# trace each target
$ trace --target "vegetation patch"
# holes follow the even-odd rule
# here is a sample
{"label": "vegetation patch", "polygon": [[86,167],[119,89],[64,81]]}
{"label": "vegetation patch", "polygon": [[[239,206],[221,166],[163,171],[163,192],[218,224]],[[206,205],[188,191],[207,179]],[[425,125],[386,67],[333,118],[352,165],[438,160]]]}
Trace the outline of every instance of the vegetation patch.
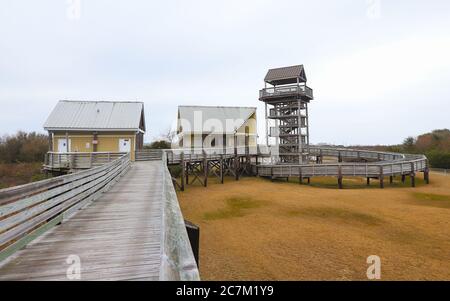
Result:
{"label": "vegetation patch", "polygon": [[331,207],[310,207],[306,208],[287,211],[287,215],[293,217],[308,217],[317,218],[335,221],[340,222],[338,223],[357,224],[371,226],[379,225],[383,223],[383,220],[379,218],[369,214],[363,213],[348,209],[344,209]]}
{"label": "vegetation patch", "polygon": [[236,217],[241,217],[247,215],[250,211],[250,209],[258,208],[264,205],[266,201],[254,200],[249,197],[231,197],[226,200],[226,207],[210,212],[205,213],[203,217],[206,220],[211,220],[224,219]]}
{"label": "vegetation patch", "polygon": [[414,199],[413,203],[417,205],[421,205],[426,206],[441,208],[450,208],[450,195],[444,195],[427,193],[415,192],[414,194],[413,192]]}

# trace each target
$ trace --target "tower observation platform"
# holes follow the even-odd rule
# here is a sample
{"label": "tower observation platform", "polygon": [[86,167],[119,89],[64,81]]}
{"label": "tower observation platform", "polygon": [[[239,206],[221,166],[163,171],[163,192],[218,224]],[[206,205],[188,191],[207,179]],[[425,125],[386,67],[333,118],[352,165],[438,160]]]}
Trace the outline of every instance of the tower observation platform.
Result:
{"label": "tower observation platform", "polygon": [[275,159],[276,162],[281,164],[286,163],[307,163],[309,159],[309,127],[308,104],[313,98],[313,90],[306,85],[307,79],[303,65],[296,65],[294,66],[270,69],[264,78],[265,86],[259,93],[259,100],[265,102],[266,134],[266,145],[273,144],[278,148],[278,154]]}

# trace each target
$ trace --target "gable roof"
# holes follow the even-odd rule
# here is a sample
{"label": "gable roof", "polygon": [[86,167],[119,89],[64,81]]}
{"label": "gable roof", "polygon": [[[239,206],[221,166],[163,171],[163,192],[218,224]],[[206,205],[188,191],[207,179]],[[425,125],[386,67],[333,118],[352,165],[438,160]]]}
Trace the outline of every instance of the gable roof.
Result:
{"label": "gable roof", "polygon": [[[184,132],[197,133],[205,133],[218,132],[226,134],[234,134],[256,111],[256,107],[236,107],[214,106],[178,106],[178,130],[183,130]],[[195,114],[201,114],[201,120],[202,124],[201,125],[196,124],[194,121]],[[188,122],[190,129],[180,129],[181,126],[180,121]],[[221,131],[214,126],[219,122],[222,129]],[[197,129],[198,125],[203,129]]]}
{"label": "gable roof", "polygon": [[141,130],[145,131],[144,106],[143,102],[121,101],[82,101],[61,100],[57,104],[44,124],[44,130],[101,130],[107,131],[120,130],[126,130],[139,131],[142,120],[142,125]]}
{"label": "gable roof", "polygon": [[305,82],[307,81],[303,65],[294,65],[296,66],[283,67],[279,68],[269,69],[265,77],[264,81],[270,84],[275,85],[290,84],[297,83],[297,79],[299,79],[299,82]]}

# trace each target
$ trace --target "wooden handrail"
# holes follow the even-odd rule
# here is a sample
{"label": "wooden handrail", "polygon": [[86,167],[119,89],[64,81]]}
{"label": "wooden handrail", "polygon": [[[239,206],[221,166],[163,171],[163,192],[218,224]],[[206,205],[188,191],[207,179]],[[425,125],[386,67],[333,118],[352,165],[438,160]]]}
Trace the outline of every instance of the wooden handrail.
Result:
{"label": "wooden handrail", "polygon": [[79,208],[95,200],[115,182],[128,168],[130,164],[130,154],[127,153],[116,159],[101,166],[72,174],[65,175],[46,180],[15,187],[0,190],[0,262],[4,259],[55,224],[55,220],[62,220],[68,217]]}

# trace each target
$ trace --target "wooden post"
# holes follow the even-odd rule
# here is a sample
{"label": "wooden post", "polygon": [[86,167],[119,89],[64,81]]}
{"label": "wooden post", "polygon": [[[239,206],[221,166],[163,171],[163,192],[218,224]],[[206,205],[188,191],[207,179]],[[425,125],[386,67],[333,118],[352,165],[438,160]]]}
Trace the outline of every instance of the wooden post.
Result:
{"label": "wooden post", "polygon": [[191,162],[187,161],[185,163],[185,180],[186,178],[185,183],[187,185],[189,185],[189,173],[190,163]]}
{"label": "wooden post", "polygon": [[415,187],[415,172],[414,163],[412,162],[410,163],[411,167],[411,171],[410,175],[411,183],[411,187]]}
{"label": "wooden post", "polygon": [[338,168],[338,185],[339,189],[343,189],[343,185],[342,180],[343,180],[342,175],[342,168],[340,165]]}
{"label": "wooden post", "polygon": [[367,177],[367,186],[370,186],[370,177]]}
{"label": "wooden post", "polygon": [[426,160],[426,166],[424,170],[424,180],[426,184],[429,184],[429,173],[428,160]]}
{"label": "wooden post", "polygon": [[406,179],[406,175],[402,174],[401,180],[403,184],[405,183]]}
{"label": "wooden post", "polygon": [[393,184],[393,176],[391,175],[389,179],[390,180],[390,184]]}
{"label": "wooden post", "polygon": [[207,152],[203,151],[203,160],[204,182],[204,187],[207,187],[208,175],[208,162],[207,158],[206,153]]}
{"label": "wooden post", "polygon": [[95,132],[93,134],[93,139],[92,144],[93,144],[92,146],[93,152],[97,152],[98,148],[98,134],[99,133]]}
{"label": "wooden post", "polygon": [[184,153],[182,152],[181,151],[180,158],[181,176],[180,180],[181,184],[181,188],[180,186],[181,191],[184,191],[185,187],[185,170]]}
{"label": "wooden post", "polygon": [[424,180],[426,184],[429,184],[430,183],[429,178],[429,170],[427,166],[424,171]]}
{"label": "wooden post", "polygon": [[53,150],[53,133],[50,131],[48,131],[48,135],[49,151],[52,152]]}
{"label": "wooden post", "polygon": [[69,135],[67,131],[66,131],[65,135],[66,143],[66,151],[67,153],[70,152],[69,139]]}
{"label": "wooden post", "polygon": [[224,170],[223,155],[220,155],[220,178],[221,184],[224,184]]}
{"label": "wooden post", "polygon": [[383,166],[380,166],[379,178],[380,184],[380,188],[383,189],[384,187],[384,177],[383,170]]}
{"label": "wooden post", "polygon": [[237,136],[234,136],[234,143],[235,141],[234,150],[234,164],[235,180],[238,181],[239,179],[239,175],[238,166],[239,162],[238,161],[237,146]]}
{"label": "wooden post", "polygon": [[415,187],[415,174],[413,171],[410,175],[411,183],[411,187]]}
{"label": "wooden post", "polygon": [[299,184],[303,184],[303,179],[301,167],[299,167]]}
{"label": "wooden post", "polygon": [[341,163],[342,162],[342,158],[340,150],[338,153],[338,162]]}

